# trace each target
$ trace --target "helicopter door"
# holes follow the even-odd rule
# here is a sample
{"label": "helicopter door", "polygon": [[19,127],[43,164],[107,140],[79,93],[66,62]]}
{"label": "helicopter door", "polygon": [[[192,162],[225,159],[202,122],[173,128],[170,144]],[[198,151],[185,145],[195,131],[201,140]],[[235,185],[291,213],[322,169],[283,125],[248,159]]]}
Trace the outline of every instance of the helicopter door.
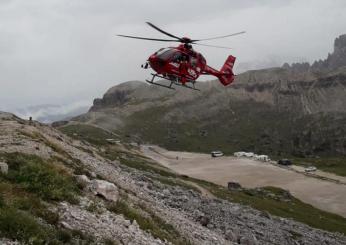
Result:
{"label": "helicopter door", "polygon": [[172,65],[172,70],[176,72],[179,72],[180,62],[181,64],[182,56],[183,54],[179,52],[176,52],[173,56],[170,62],[171,67]]}

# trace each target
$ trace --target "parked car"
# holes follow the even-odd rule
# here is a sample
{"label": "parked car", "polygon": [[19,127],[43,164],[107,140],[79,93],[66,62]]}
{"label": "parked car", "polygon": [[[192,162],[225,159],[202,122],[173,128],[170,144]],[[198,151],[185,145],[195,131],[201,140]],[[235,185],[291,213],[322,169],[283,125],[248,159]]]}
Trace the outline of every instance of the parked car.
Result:
{"label": "parked car", "polygon": [[211,154],[212,157],[220,157],[224,155],[223,152],[219,151],[212,151]]}
{"label": "parked car", "polygon": [[305,170],[303,171],[308,172],[313,172],[317,170],[317,168],[313,166],[312,166],[305,168]]}
{"label": "parked car", "polygon": [[292,165],[292,161],[288,159],[280,159],[277,163],[281,165],[287,166]]}
{"label": "parked car", "polygon": [[254,158],[259,161],[268,162],[270,161],[270,158],[266,155],[255,155]]}

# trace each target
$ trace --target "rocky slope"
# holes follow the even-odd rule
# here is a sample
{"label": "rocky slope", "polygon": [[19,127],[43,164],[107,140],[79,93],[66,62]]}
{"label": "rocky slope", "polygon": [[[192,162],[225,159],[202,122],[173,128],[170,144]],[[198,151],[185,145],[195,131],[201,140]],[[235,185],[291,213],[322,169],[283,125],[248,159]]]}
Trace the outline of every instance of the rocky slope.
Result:
{"label": "rocky slope", "polygon": [[181,150],[208,151],[217,148],[229,153],[239,150],[245,150],[266,153],[275,156],[283,155],[287,156],[306,157],[346,155],[346,35],[342,35],[335,40],[334,52],[328,56],[327,60],[316,62],[312,65],[307,63],[290,65],[286,64],[281,68],[276,68],[245,72],[237,76],[236,81],[230,86],[225,88],[216,81],[199,83],[200,92],[179,88],[175,91],[166,90],[159,87],[153,87],[141,82],[127,82],[109,89],[101,99],[95,99],[94,104],[88,113],[73,119],[77,121],[97,125],[115,132],[122,132],[124,136],[130,137],[134,140],[158,144],[170,149]]}
{"label": "rocky slope", "polygon": [[[323,231],[289,219],[281,218],[226,200],[204,196],[194,187],[180,177],[143,157],[132,146],[100,144],[93,146],[88,143],[73,139],[50,127],[36,122],[25,121],[7,113],[0,113],[0,158],[3,166],[8,166],[7,170],[2,168],[0,176],[0,244],[29,243],[79,244],[83,243],[100,244],[346,244],[346,238],[340,234]],[[269,192],[271,198],[279,196]],[[285,194],[286,203],[290,197]],[[342,218],[336,218],[345,223]],[[327,214],[321,213],[322,217]]]}

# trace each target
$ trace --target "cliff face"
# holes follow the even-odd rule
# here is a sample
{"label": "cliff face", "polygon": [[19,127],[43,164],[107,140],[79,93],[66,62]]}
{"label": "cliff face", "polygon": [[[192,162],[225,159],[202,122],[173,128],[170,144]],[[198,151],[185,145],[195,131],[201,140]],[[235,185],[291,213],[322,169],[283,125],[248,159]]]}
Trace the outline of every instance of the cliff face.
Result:
{"label": "cliff face", "polygon": [[315,63],[311,66],[307,64],[301,64],[285,65],[281,68],[273,68],[246,72],[237,76],[232,86],[224,87],[215,81],[199,83],[200,92],[183,89],[173,91],[137,82],[129,82],[111,88],[102,99],[96,99],[89,113],[76,119],[99,125],[111,130],[116,130],[127,135],[133,135],[142,140],[162,145],[169,148],[177,149],[207,151],[218,147],[227,152],[231,152],[235,150],[253,150],[278,155],[284,154],[303,156],[326,154],[346,154],[346,126],[344,118],[346,118],[346,35],[342,35],[335,40],[334,52],[324,61]]}
{"label": "cliff face", "polygon": [[302,72],[310,70],[316,72],[326,71],[330,71],[346,66],[346,34],[344,34],[335,39],[334,44],[334,49],[333,53],[327,55],[329,56],[324,60],[315,61],[311,66],[308,62],[302,63],[295,63],[291,65],[291,66],[286,63],[287,64],[284,64],[283,68],[288,69],[290,69],[296,72]]}

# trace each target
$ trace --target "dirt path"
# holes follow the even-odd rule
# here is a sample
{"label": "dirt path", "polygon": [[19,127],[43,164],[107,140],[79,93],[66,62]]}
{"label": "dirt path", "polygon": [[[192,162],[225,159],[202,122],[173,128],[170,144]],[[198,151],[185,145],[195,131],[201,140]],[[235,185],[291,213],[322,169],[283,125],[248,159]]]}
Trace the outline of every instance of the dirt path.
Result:
{"label": "dirt path", "polygon": [[216,183],[221,185],[226,186],[229,181],[239,182],[242,186],[250,188],[265,186],[274,186],[289,190],[295,196],[301,200],[323,210],[339,214],[346,217],[346,185],[307,176],[298,172],[275,166],[271,164],[243,158],[228,157],[212,158],[209,154],[205,154],[185,152],[176,152],[170,151],[154,146],[142,146],[141,150],[147,156],[155,160],[161,164],[179,173]]}

